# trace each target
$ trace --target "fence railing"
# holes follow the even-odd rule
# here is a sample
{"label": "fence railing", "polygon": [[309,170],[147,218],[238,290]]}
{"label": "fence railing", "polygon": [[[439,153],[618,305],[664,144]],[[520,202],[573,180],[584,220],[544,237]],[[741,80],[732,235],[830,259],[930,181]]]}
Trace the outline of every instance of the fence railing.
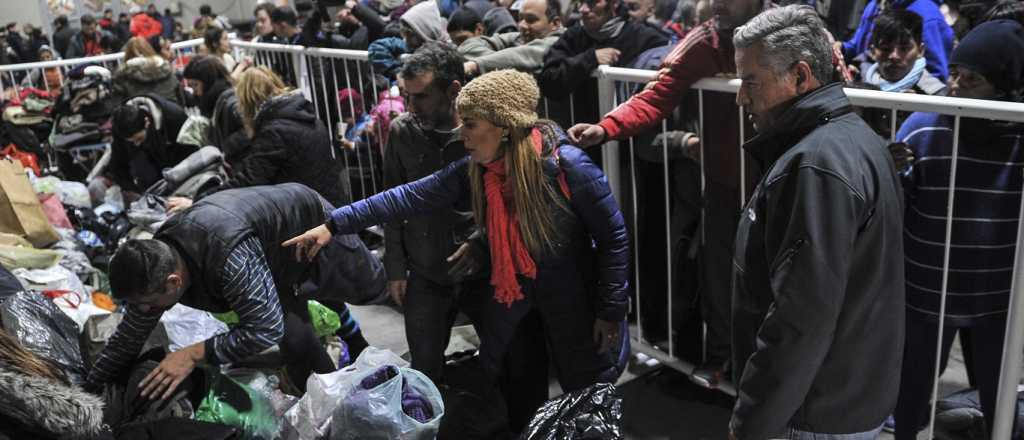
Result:
{"label": "fence railing", "polygon": [[[605,173],[629,220],[634,239],[634,276],[635,302],[631,305],[637,324],[630,330],[634,348],[659,360],[668,366],[690,374],[694,362],[680,357],[674,335],[677,294],[672,280],[679,268],[672,264],[674,254],[680,253],[667,238],[664,249],[650,249],[641,246],[636,237],[640,227],[638,198],[637,137],[607,143],[600,150]],[[340,88],[353,88],[364,96],[359,109],[364,116],[377,105],[390,86],[374,82],[375,73],[366,52],[234,41],[235,55],[252,57],[255,64],[270,67],[312,101],[333,140],[349,136],[351,127],[342,121],[345,108],[336,95]],[[953,154],[948,195],[941,304],[943,317],[947,295],[953,207],[956,201],[956,166],[958,159],[961,118],[976,118],[1024,123],[1024,104],[850,89],[845,90],[854,106],[889,111],[887,137],[895,141],[899,112],[932,112],[954,117]],[[1024,222],[1019,223],[1010,306],[1002,360],[994,438],[1010,438],[1024,348],[1024,268],[1021,258]],[[701,141],[699,158],[704,158],[704,126],[707,120],[720,121],[724,118],[737,118],[740,142],[735,147],[738,152],[740,206],[735,207],[737,214],[746,202],[749,184],[746,159],[741,144],[747,138],[744,107],[737,106],[732,114],[705,115],[705,95],[711,93],[735,95],[741,84],[737,79],[707,78],[697,82],[692,88],[696,93],[697,115],[686,115],[696,121],[697,134]],[[383,132],[369,133],[375,140],[362,150],[344,151],[341,157],[352,195],[363,198],[383,189],[379,174],[383,158]],[[654,77],[657,72],[602,66],[595,74],[598,84],[597,94],[600,114],[605,114],[627,98],[624,90],[634,90]],[[664,205],[664,237],[672,237],[672,162],[667,141],[661,143],[660,181],[662,197],[656,202]],[[0,76],[53,67],[67,68],[85,63],[119,63],[123,55],[113,54],[99,57],[8,66],[0,66]],[[644,301],[663,296],[667,335],[646,335]],[[666,257],[665,280],[644,279],[639,270],[641,254],[654,251]],[[557,121],[567,128],[575,123],[579,110],[571,97],[567,103],[567,117]],[[706,189],[707,173],[702,159],[699,164],[699,186],[702,200]],[[175,44],[175,50],[188,50],[200,44],[201,39]],[[557,104],[544,99],[540,111],[542,116],[549,116],[549,107]],[[937,355],[933,391],[938,389],[940,368]],[[707,333],[706,326],[700,339],[706,353]],[[937,344],[942,340],[944,320],[940,320]],[[354,102],[348,104],[348,115],[357,114]],[[668,121],[661,123],[660,132],[668,132]],[[648,289],[652,281],[665,288]],[[933,411],[939,393],[932,392]],[[736,394],[732,387],[724,387],[725,393]],[[706,235],[702,229],[698,240],[703,241]],[[706,200],[709,205],[718,201]]]}
{"label": "fence railing", "polygon": [[[954,117],[952,162],[947,204],[941,306],[937,344],[941,344],[943,337],[948,291],[953,220],[953,210],[956,200],[956,173],[960,147],[959,142],[962,118],[973,118],[1024,123],[1024,104],[1017,103],[885,92],[846,88],[846,93],[852,104],[858,107],[886,110],[890,112],[889,140],[896,141],[898,112],[930,112]],[[1024,223],[1020,220],[1011,291],[1011,301],[1002,358],[997,408],[992,439],[1009,439],[1012,434],[1024,346],[1024,266],[1021,255],[1024,250]],[[602,66],[598,71],[602,115],[618,105],[614,92],[622,83],[645,83],[654,78],[656,72]],[[642,308],[637,306],[637,333],[633,344],[641,350],[678,368],[691,369],[691,365],[675,356],[673,337],[668,339],[667,350],[652,345],[643,337]],[[704,133],[705,118],[703,101],[705,92],[737,93],[741,82],[737,79],[707,78],[699,81],[693,87],[698,93],[699,109],[698,113],[699,133]],[[622,161],[608,160],[617,156],[622,141],[605,144],[605,172],[619,190],[618,195],[627,187],[636,192],[635,178],[628,185],[620,180]],[[941,350],[937,350],[932,390],[932,415],[927,438],[932,438],[939,384]],[[748,184],[742,145],[735,145],[739,150],[741,204],[746,202]],[[664,159],[665,205],[669,204],[668,188],[669,182],[668,147],[664,144]],[[668,284],[667,312],[670,330],[672,327],[673,296],[670,270]],[[744,128],[745,110],[737,106],[741,141],[747,138]],[[703,192],[706,170],[701,166],[701,188]],[[666,209],[666,236],[671,223]],[[638,291],[637,302],[650,293]],[[672,249],[670,244],[667,251],[670,261]],[[714,118],[730,117],[717,113]],[[636,169],[631,169],[630,176],[636,176]],[[1024,217],[1024,202],[1022,208],[1020,219]],[[635,161],[629,161],[628,165],[633,168]],[[637,207],[633,205],[634,219]],[[645,249],[635,249],[638,254]],[[628,141],[632,150],[632,138]],[[661,129],[667,130],[664,122]],[[717,203],[714,199],[706,203]],[[639,278],[634,281],[639,285]]]}
{"label": "fence railing", "polygon": [[[19,94],[21,88],[30,87],[44,90],[50,92],[51,86],[46,77],[46,72],[55,69],[59,72],[60,83],[62,83],[68,72],[79,66],[93,64],[102,66],[113,72],[124,62],[124,52],[87,57],[18,64],[0,65],[0,82],[6,87],[12,88]],[[189,58],[203,42],[202,38],[172,43],[171,48],[175,55],[175,67],[182,69]]]}

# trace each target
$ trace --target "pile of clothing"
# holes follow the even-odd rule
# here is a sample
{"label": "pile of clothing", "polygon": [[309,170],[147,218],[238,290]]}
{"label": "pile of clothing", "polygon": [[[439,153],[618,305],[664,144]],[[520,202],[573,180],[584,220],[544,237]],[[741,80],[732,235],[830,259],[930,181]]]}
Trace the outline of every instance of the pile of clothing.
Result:
{"label": "pile of clothing", "polygon": [[83,180],[107,149],[111,138],[111,124],[110,119],[115,103],[112,96],[111,71],[99,65],[82,65],[69,72],[54,109],[55,124],[48,136],[49,143],[57,155],[57,165],[64,178],[71,180]]}

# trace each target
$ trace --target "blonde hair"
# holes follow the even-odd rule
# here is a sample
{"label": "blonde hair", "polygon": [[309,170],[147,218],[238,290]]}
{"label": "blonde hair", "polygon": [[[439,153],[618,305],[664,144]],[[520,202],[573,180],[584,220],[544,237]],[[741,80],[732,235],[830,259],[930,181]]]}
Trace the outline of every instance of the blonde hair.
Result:
{"label": "blonde hair", "polygon": [[[553,223],[552,213],[549,202],[553,201],[557,208],[568,211],[568,207],[562,198],[547,181],[543,168],[543,159],[533,144],[532,128],[514,128],[510,130],[509,140],[503,144],[499,151],[504,156],[507,180],[512,188],[513,210],[518,218],[520,234],[525,245],[535,259],[544,254],[553,250],[558,233]],[[484,167],[478,164],[472,164],[469,169],[472,204],[475,220],[481,228],[486,227],[486,196],[483,177]]]}
{"label": "blonde hair", "polygon": [[274,72],[265,66],[259,66],[245,70],[239,78],[236,87],[236,94],[238,98],[240,112],[246,129],[251,137],[254,133],[254,120],[259,107],[269,99],[289,92],[290,90]]}
{"label": "blonde hair", "polygon": [[12,369],[19,373],[29,376],[45,378],[64,384],[69,383],[64,373],[56,366],[50,362],[41,358],[25,348],[24,346],[5,330],[0,329],[0,364]]}
{"label": "blonde hair", "polygon": [[154,57],[158,55],[146,39],[139,37],[132,37],[124,46],[124,60],[126,61],[140,57]]}

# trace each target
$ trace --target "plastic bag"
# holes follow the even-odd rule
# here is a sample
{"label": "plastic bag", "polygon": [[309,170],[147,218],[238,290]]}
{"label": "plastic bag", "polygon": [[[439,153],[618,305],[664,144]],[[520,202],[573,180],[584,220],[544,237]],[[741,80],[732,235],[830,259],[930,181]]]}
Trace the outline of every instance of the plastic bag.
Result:
{"label": "plastic bag", "polygon": [[86,185],[80,182],[66,181],[61,181],[58,185],[58,193],[61,202],[66,205],[82,208],[92,208],[90,193]]}
{"label": "plastic bag", "polygon": [[384,365],[408,366],[407,362],[391,351],[368,346],[353,364],[340,370],[326,374],[313,374],[307,379],[306,394],[285,414],[286,422],[286,438],[290,439],[313,440],[325,437],[330,429],[332,415],[342,397],[343,387],[361,373],[372,370]]}
{"label": "plastic bag", "polygon": [[27,349],[37,355],[49,360],[61,368],[73,384],[79,385],[83,383],[87,373],[79,348],[79,331],[74,322],[58,309],[51,300],[38,293],[23,291],[12,296],[0,304],[0,320],[5,331],[16,338]]}
{"label": "plastic bag", "polygon": [[66,213],[63,205],[57,196],[52,194],[39,195],[41,205],[49,223],[56,228],[72,229],[73,227]]}
{"label": "plastic bag", "polygon": [[10,270],[14,270],[19,268],[32,269],[41,269],[53,266],[60,260],[61,254],[56,251],[35,249],[31,245],[27,247],[0,245],[0,265]]}
{"label": "plastic bag", "polygon": [[212,368],[206,368],[209,390],[195,413],[194,420],[223,424],[241,429],[243,433],[243,439],[254,440],[271,440],[280,438],[280,427],[279,420],[275,415],[273,406],[266,396]]}
{"label": "plastic bag", "polygon": [[283,417],[286,411],[292,407],[300,398],[283,393],[280,389],[280,381],[278,377],[274,375],[268,375],[260,371],[251,369],[233,369],[225,372],[226,375],[237,381],[246,385],[255,391],[266,397],[271,404],[277,417]]}
{"label": "plastic bag", "polygon": [[332,335],[341,327],[340,318],[338,314],[329,308],[314,300],[309,300],[307,306],[314,330],[318,337],[324,337]]}
{"label": "plastic bag", "polygon": [[622,412],[621,407],[622,399],[618,396],[614,384],[601,383],[549,400],[539,409],[519,439],[525,440],[620,439],[624,438],[622,434],[621,423]]}
{"label": "plastic bag", "polygon": [[444,405],[439,391],[430,379],[416,370],[387,365],[373,370],[362,371],[345,388],[340,402],[332,417],[331,440],[384,439],[432,440],[436,437],[444,411]]}
{"label": "plastic bag", "polygon": [[206,340],[218,334],[226,333],[229,329],[224,323],[216,319],[208,312],[188,307],[181,304],[175,304],[172,308],[164,312],[160,319],[166,332],[169,342],[169,349],[173,352],[192,344]]}
{"label": "plastic bag", "polygon": [[52,176],[33,179],[32,183],[35,191],[40,194],[56,194],[59,190],[61,180],[59,178]]}

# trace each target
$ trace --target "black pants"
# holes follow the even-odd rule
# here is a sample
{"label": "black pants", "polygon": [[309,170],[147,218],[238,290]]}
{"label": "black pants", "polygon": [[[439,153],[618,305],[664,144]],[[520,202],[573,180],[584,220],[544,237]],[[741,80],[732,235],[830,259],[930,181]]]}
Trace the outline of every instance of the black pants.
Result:
{"label": "black pants", "polygon": [[[934,366],[938,333],[938,323],[929,321],[915,313],[907,313],[905,347],[898,402],[894,414],[897,440],[915,440],[918,428],[929,420],[930,400],[935,372]],[[969,338],[971,344],[962,344],[966,361],[970,363],[968,367],[972,372],[974,386],[978,389],[980,400],[987,426],[991,430],[994,416],[1006,323],[1005,315],[994,317],[978,319],[969,327],[944,326],[940,370],[945,369],[953,341],[958,333]]]}
{"label": "black pants", "polygon": [[[719,367],[731,357],[731,314],[732,292],[731,287],[733,252],[733,247],[739,215],[739,190],[708,182],[705,210],[703,245],[700,250],[701,268],[701,285],[700,292],[701,312],[707,325],[707,363]],[[733,366],[734,373],[741,366]]]}
{"label": "black pants", "polygon": [[480,280],[466,281],[453,285],[444,285],[436,283],[410,270],[404,307],[404,316],[406,335],[411,357],[411,367],[426,375],[437,384],[443,382],[444,353],[449,343],[452,326],[459,311],[465,307],[465,296],[483,294],[477,287],[487,282]]}
{"label": "black pants", "polygon": [[334,364],[313,328],[305,300],[301,300],[296,297],[294,301],[282,299],[282,306],[285,314],[284,335],[279,344],[280,351],[290,380],[299,390],[305,392],[306,382],[311,373],[325,374],[335,370]]}
{"label": "black pants", "polygon": [[506,403],[510,428],[515,434],[523,431],[539,407],[547,401],[549,393],[549,359],[545,332],[540,313],[536,310],[531,310],[521,321],[509,346],[498,384]]}

